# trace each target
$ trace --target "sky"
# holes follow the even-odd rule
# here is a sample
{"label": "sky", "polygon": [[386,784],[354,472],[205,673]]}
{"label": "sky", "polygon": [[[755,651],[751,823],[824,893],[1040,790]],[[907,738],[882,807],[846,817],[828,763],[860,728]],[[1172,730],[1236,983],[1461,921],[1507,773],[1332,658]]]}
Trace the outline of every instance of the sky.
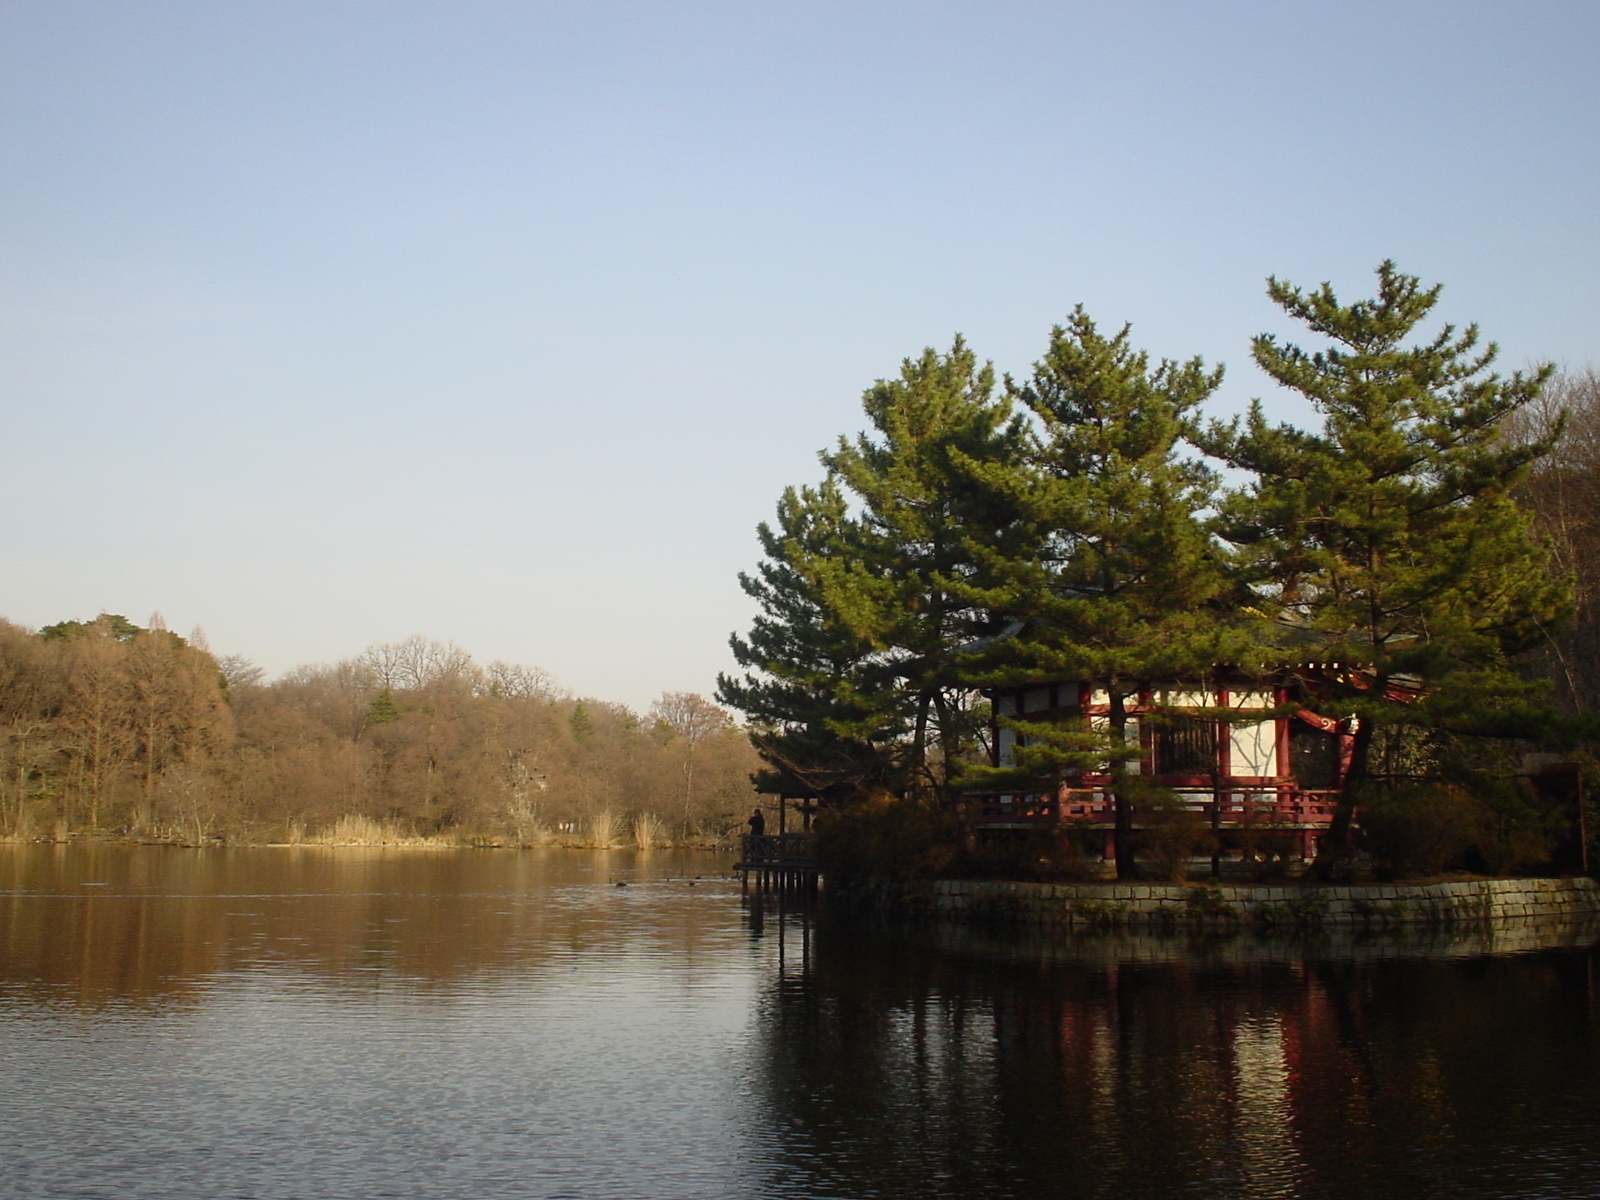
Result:
{"label": "sky", "polygon": [[908,356],[962,334],[1002,371],[1025,373],[1075,303],[1157,355],[1226,363],[1219,416],[1261,395],[1276,416],[1312,419],[1248,363],[1252,334],[1295,331],[1263,294],[1267,275],[1363,297],[1381,260],[1444,286],[1440,319],[1481,325],[1505,364],[1600,365],[1600,4],[1530,0],[1513,3],[952,3],[646,3],[0,0],[0,616],[31,626],[108,611],[204,631],[213,651],[248,656],[272,673],[418,634],[548,670],[568,689],[640,708],[668,689],[709,693],[754,610],[736,582],[759,558],[754,532],[786,485],[818,479],[817,451],[862,428],[860,393]]}

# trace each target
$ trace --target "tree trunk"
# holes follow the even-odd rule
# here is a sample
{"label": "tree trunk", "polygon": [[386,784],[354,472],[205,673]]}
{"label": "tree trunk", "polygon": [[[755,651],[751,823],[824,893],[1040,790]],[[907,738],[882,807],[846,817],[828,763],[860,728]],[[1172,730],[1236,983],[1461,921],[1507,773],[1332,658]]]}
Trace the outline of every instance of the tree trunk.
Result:
{"label": "tree trunk", "polygon": [[951,766],[957,759],[961,747],[956,715],[952,712],[950,703],[942,691],[935,693],[935,703],[938,720],[943,772],[943,786],[941,790],[941,806],[953,810],[956,816],[963,850],[969,854],[976,849],[976,824],[970,811],[967,797],[950,786]]}
{"label": "tree trunk", "polygon": [[[1363,786],[1370,778],[1370,753],[1375,727],[1370,719],[1361,718],[1354,736],[1350,766],[1342,784],[1332,820],[1312,868],[1317,879],[1327,881],[1349,870],[1354,856],[1353,828],[1356,803]],[[1374,688],[1387,686],[1386,678],[1380,677],[1374,684]]]}
{"label": "tree trunk", "polygon": [[1108,681],[1109,708],[1108,721],[1113,754],[1110,770],[1114,808],[1114,850],[1117,880],[1132,880],[1140,877],[1135,857],[1136,840],[1133,803],[1126,784],[1127,761],[1121,754],[1127,747],[1126,727],[1127,719],[1124,697],[1112,681]]}
{"label": "tree trunk", "polygon": [[923,797],[925,782],[924,778],[928,714],[930,705],[930,697],[928,693],[922,693],[918,698],[912,751],[910,793],[912,799],[919,800]]}
{"label": "tree trunk", "polygon": [[692,835],[691,812],[693,793],[695,743],[690,742],[685,759],[684,768],[685,786],[683,804],[683,836],[687,841]]}

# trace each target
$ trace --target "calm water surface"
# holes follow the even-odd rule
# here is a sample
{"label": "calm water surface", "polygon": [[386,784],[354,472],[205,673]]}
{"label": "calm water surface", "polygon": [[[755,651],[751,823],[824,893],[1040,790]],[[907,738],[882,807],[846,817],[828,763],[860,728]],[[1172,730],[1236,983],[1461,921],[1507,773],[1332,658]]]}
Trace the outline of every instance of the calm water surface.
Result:
{"label": "calm water surface", "polygon": [[1484,939],[1298,946],[1128,938],[1022,942],[971,932],[905,934],[743,901],[719,857],[660,853],[179,849],[0,846],[0,1195],[11,1197],[491,1198],[952,1197],[1600,1197],[1600,1093],[1595,954],[1586,935],[1547,938],[1577,944],[1500,954]]}

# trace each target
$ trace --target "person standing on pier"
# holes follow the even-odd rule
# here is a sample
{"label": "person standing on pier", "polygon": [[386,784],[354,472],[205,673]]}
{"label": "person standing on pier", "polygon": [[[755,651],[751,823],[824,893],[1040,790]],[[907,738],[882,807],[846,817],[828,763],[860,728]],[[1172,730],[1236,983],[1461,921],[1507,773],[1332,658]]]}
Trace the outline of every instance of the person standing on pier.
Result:
{"label": "person standing on pier", "polygon": [[764,835],[765,829],[765,818],[760,808],[756,807],[747,821],[751,836],[760,837]]}

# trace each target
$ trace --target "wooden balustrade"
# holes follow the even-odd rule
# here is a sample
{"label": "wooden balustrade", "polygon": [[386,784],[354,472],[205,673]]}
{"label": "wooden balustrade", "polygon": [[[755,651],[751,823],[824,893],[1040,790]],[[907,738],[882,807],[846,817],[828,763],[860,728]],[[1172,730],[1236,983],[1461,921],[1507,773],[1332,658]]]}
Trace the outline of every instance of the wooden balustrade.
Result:
{"label": "wooden balustrade", "polygon": [[747,885],[750,875],[755,875],[759,884],[769,884],[782,887],[809,886],[815,882],[817,872],[812,833],[787,833],[746,835],[741,838],[741,858],[734,868]]}
{"label": "wooden balustrade", "polygon": [[[1256,785],[1225,785],[1219,795],[1181,787],[1172,789],[1185,798],[1189,808],[1224,830],[1260,823],[1299,828],[1322,828],[1330,825],[1337,798],[1336,793],[1301,789],[1290,783],[1275,781]],[[1103,787],[1064,790],[1058,794],[991,794],[976,797],[981,806],[980,825],[991,827],[1021,827],[1069,822],[1109,827],[1114,821],[1114,808],[1110,792]]]}

